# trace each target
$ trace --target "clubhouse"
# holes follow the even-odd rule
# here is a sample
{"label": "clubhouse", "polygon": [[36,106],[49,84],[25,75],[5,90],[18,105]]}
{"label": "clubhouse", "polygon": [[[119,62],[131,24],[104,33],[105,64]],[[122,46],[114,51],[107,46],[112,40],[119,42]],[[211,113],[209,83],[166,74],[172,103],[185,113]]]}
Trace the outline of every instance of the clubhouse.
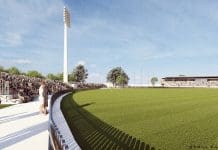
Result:
{"label": "clubhouse", "polygon": [[218,89],[218,76],[179,76],[177,77],[168,77],[162,78],[161,83],[162,86],[167,87],[215,87],[213,88],[217,87]]}

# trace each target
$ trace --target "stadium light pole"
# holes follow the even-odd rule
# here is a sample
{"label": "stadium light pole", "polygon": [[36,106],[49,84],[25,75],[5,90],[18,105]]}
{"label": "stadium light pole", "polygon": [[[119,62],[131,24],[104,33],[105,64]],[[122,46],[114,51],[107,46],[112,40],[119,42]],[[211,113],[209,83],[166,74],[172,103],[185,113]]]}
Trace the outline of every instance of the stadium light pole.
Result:
{"label": "stadium light pole", "polygon": [[68,83],[68,52],[67,37],[67,29],[70,28],[70,14],[66,7],[64,7],[64,14],[63,12],[64,18],[64,62],[63,77],[63,81],[64,83]]}

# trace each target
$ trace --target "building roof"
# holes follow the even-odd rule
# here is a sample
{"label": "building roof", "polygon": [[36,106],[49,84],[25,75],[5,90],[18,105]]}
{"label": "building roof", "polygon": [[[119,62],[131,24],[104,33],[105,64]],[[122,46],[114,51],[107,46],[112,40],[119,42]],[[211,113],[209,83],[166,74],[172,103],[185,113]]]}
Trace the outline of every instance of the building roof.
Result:
{"label": "building roof", "polygon": [[218,76],[179,76],[175,77],[176,76],[172,77],[167,77],[161,78],[165,80],[168,79],[218,79]]}

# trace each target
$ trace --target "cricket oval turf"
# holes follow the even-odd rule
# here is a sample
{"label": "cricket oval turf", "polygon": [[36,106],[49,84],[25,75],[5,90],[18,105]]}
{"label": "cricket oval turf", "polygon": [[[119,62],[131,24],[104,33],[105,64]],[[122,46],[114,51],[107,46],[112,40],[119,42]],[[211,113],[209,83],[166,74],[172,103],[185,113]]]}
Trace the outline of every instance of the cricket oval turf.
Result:
{"label": "cricket oval turf", "polygon": [[218,89],[194,88],[145,88],[135,89],[131,88],[129,89],[105,89],[85,91],[78,92],[72,95],[76,103],[101,120],[143,141],[160,149],[175,150],[195,149],[197,148],[202,149],[214,147],[218,149]]}

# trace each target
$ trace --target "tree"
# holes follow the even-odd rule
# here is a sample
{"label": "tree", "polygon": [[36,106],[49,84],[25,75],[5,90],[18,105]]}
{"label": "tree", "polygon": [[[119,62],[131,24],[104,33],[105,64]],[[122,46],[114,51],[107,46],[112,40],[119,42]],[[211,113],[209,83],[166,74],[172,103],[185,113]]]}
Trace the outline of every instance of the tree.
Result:
{"label": "tree", "polygon": [[121,73],[122,69],[121,67],[116,67],[112,69],[108,72],[107,77],[107,81],[110,82],[115,86],[117,78]]}
{"label": "tree", "polygon": [[72,74],[69,74],[68,79],[70,81],[76,81],[76,77],[74,73],[70,73]]}
{"label": "tree", "polygon": [[81,82],[85,82],[85,80],[86,80],[88,76],[88,72],[87,69],[85,69],[84,65],[79,64],[75,69],[74,68],[72,72],[69,76],[69,81]]}
{"label": "tree", "polygon": [[9,74],[12,74],[19,75],[20,73],[19,69],[15,67],[12,67],[7,70]]}
{"label": "tree", "polygon": [[123,88],[126,82],[125,77],[121,75],[119,75],[116,80],[116,84],[122,86]]}
{"label": "tree", "polygon": [[111,69],[107,75],[107,81],[112,83],[115,87],[115,85],[123,86],[128,84],[129,78],[128,76],[121,67],[116,67],[112,69]]}
{"label": "tree", "polygon": [[26,76],[26,73],[25,72],[21,72],[20,75],[22,75]]}
{"label": "tree", "polygon": [[42,74],[35,70],[30,70],[32,71],[29,71],[25,74],[30,77],[40,78],[44,78]]}
{"label": "tree", "polygon": [[62,81],[63,79],[63,73],[59,73],[55,75],[55,74],[50,73],[48,74],[47,74],[46,78],[50,79],[51,80],[57,80]]}
{"label": "tree", "polygon": [[46,77],[51,80],[59,80],[58,76],[51,73],[49,73],[49,75],[48,73]]}
{"label": "tree", "polygon": [[3,66],[0,66],[0,72],[4,72],[5,71]]}
{"label": "tree", "polygon": [[63,81],[63,73],[58,73],[56,76],[57,80],[62,81]]}
{"label": "tree", "polygon": [[158,78],[156,77],[152,77],[151,80],[152,86],[155,86],[156,82],[158,82]]}

